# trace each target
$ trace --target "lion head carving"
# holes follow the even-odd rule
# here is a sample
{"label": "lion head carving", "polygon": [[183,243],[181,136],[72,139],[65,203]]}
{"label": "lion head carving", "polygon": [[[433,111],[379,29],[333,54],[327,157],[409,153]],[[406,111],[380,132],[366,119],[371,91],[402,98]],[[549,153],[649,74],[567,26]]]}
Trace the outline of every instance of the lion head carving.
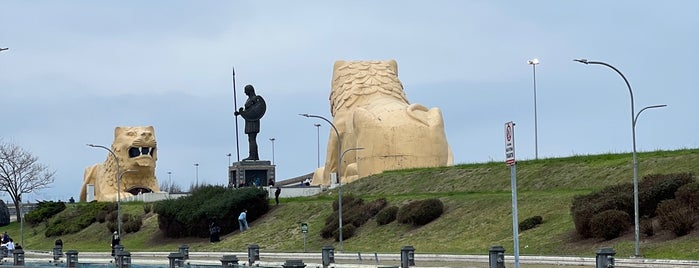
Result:
{"label": "lion head carving", "polygon": [[[102,201],[111,201],[116,200],[118,191],[122,197],[151,192],[159,192],[155,170],[157,158],[157,143],[152,125],[143,127],[116,127],[114,133],[114,141],[110,149],[114,154],[108,153],[107,160],[103,163],[86,168],[84,178],[84,182],[81,190],[80,199],[85,202],[86,196],[86,187],[90,184],[94,185],[95,193],[95,200]],[[117,189],[117,177],[121,178],[119,185],[120,189]]]}

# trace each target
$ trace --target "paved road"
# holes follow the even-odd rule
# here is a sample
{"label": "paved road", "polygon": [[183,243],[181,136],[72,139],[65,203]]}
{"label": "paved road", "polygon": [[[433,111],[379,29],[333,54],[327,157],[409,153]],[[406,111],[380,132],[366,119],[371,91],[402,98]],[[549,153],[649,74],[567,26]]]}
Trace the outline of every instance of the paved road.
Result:
{"label": "paved road", "polygon": [[[488,267],[488,255],[457,255],[435,254],[415,254],[416,266],[410,266],[417,268],[423,267],[484,268]],[[336,263],[330,267],[344,268],[355,267],[359,268],[396,267],[400,266],[400,254],[379,254],[361,255],[354,253],[339,253],[335,252]],[[520,267],[527,268],[570,268],[595,267],[595,257],[561,257],[539,256],[520,256]],[[257,265],[265,267],[280,267],[287,259],[301,259],[309,267],[322,267],[321,260],[321,253],[270,253],[260,252],[260,261],[256,261],[253,266]],[[616,258],[616,267],[699,267],[699,260],[668,260],[629,258]],[[247,264],[247,252],[189,252],[190,259],[185,262],[193,266],[220,266],[223,255],[236,255],[240,264]],[[152,267],[167,267],[169,252],[131,252],[132,264],[154,265]],[[108,252],[80,252],[78,255],[80,263],[109,264],[113,259]],[[47,263],[52,260],[52,255],[48,252],[27,251],[26,256],[26,263]],[[507,267],[514,267],[512,256],[506,256]],[[12,264],[12,258],[3,260]],[[65,263],[65,256],[60,261]]]}

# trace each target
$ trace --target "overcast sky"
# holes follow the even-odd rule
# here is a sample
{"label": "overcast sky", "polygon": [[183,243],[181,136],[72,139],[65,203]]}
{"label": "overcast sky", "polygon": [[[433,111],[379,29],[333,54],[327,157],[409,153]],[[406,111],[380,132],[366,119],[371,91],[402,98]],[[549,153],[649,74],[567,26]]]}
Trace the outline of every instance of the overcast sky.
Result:
{"label": "overcast sky", "polygon": [[[648,105],[667,104],[666,108],[645,110],[636,126],[638,151],[668,150],[699,147],[699,71],[699,1],[389,1],[3,1],[0,7],[0,47],[11,48],[0,53],[0,137],[27,149],[57,173],[53,186],[24,200],[38,200],[78,198],[85,167],[105,161],[107,151],[84,146],[89,143],[111,146],[115,126],[155,126],[159,155],[156,174],[161,182],[172,172],[172,181],[186,188],[195,180],[197,162],[200,183],[227,184],[228,152],[236,161],[234,102],[232,71],[235,67],[238,107],[246,100],[242,87],[251,83],[269,104],[258,138],[261,159],[273,160],[270,138],[275,138],[274,153],[278,181],[312,172],[318,164],[316,123],[321,123],[319,139],[322,165],[330,131],[326,122],[296,115],[309,112],[330,118],[329,97],[333,63],[338,60],[397,60],[399,77],[411,102],[442,109],[447,135],[456,164],[504,161],[504,122],[515,121],[516,159],[535,158],[534,95],[533,69],[526,61],[537,57],[541,62],[536,68],[538,152],[540,158],[606,153],[623,153],[632,151],[630,97],[623,79],[610,68],[573,62],[574,57],[607,62],[622,71],[632,85],[637,112]],[[240,120],[240,159],[247,157],[247,143]]]}

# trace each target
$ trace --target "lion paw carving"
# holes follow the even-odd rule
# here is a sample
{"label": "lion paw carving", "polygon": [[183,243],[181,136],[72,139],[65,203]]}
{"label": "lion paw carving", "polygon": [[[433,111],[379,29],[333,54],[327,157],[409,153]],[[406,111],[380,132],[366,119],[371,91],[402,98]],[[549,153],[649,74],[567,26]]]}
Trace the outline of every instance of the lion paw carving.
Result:
{"label": "lion paw carving", "polygon": [[[430,109],[418,104],[410,104],[404,92],[402,84],[398,78],[397,64],[395,60],[386,61],[337,61],[334,65],[330,101],[334,124],[338,130],[341,140],[342,152],[341,175],[343,184],[357,179],[388,170],[421,167],[447,166],[453,164],[453,157],[447,141],[441,111],[437,108]],[[313,185],[330,185],[330,173],[337,172],[337,135],[331,130],[325,165],[314,172]],[[362,150],[347,150],[360,147]]]}

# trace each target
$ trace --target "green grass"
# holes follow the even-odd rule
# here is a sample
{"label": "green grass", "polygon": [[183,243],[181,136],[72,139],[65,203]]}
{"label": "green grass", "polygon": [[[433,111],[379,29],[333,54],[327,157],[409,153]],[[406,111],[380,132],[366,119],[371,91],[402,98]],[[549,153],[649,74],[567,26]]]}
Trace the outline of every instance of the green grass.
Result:
{"label": "green grass", "polygon": [[[438,219],[422,227],[413,227],[395,222],[379,227],[373,219],[357,230],[356,235],[343,242],[344,252],[365,252],[396,253],[404,245],[413,245],[418,253],[486,254],[491,245],[501,245],[512,253],[512,224],[510,182],[510,169],[500,162],[478,164],[463,164],[450,167],[390,171],[343,185],[343,194],[363,198],[367,201],[384,197],[389,201],[389,205],[400,205],[416,199],[439,198],[445,205],[445,213]],[[572,198],[610,185],[632,181],[631,153],[577,156],[524,161],[517,163],[518,211],[520,221],[536,215],[543,216],[543,223],[535,228],[520,233],[520,254],[527,255],[592,256],[600,247],[614,247],[619,257],[633,256],[634,246],[633,231],[628,232],[621,237],[610,241],[591,239],[581,240],[576,237],[569,210]],[[338,193],[334,190],[312,197],[280,199],[281,205],[272,208],[266,216],[251,223],[250,231],[240,234],[236,232],[223,236],[220,243],[210,244],[207,238],[165,239],[157,228],[157,215],[151,214],[144,215],[144,225],[138,233],[125,235],[123,241],[128,251],[176,251],[180,244],[189,244],[192,251],[247,251],[247,244],[258,244],[263,252],[302,252],[304,248],[304,237],[300,230],[300,222],[306,222],[310,227],[305,239],[308,251],[319,252],[323,245],[339,245],[330,239],[322,239],[319,234],[325,219],[332,212],[331,205]],[[699,148],[672,151],[639,152],[639,178],[649,174],[687,172],[699,174]],[[658,232],[654,237],[642,237],[641,253],[649,258],[696,259],[699,254],[699,229],[686,236],[677,238],[665,231]],[[80,233],[63,236],[64,248],[82,251],[109,251],[110,234],[104,224],[94,224]],[[49,251],[56,237],[44,238],[45,224],[34,227],[24,227],[24,248]],[[143,203],[128,203],[121,206],[124,212],[134,214],[143,213]],[[18,241],[20,236],[19,223],[3,227]]]}

